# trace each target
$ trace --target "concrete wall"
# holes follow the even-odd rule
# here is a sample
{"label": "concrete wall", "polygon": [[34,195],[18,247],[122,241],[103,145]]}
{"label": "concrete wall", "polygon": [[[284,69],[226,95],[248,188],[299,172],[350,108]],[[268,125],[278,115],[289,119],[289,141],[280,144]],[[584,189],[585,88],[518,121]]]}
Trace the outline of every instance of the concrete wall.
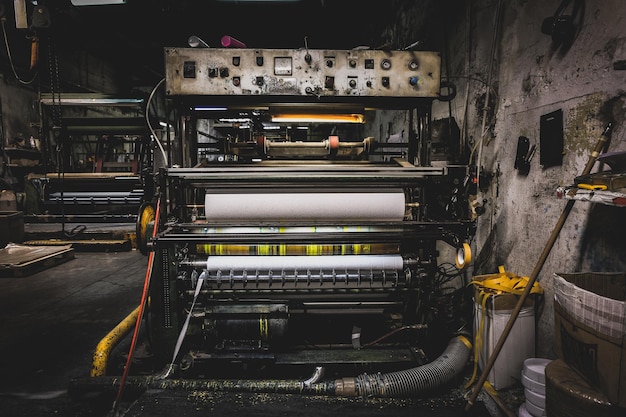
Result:
{"label": "concrete wall", "polygon": [[[434,102],[434,119],[454,116],[463,128],[468,145],[476,147],[472,158],[493,180],[478,198],[485,201],[486,212],[478,218],[478,231],[473,247],[475,255],[474,274],[496,273],[498,264],[519,275],[530,275],[566,203],[556,196],[556,188],[573,184],[576,176],[580,175],[599,136],[609,121],[613,121],[614,129],[608,151],[626,151],[626,128],[624,124],[626,101],[626,71],[614,69],[614,62],[626,59],[626,3],[620,0],[585,0],[577,13],[575,38],[569,47],[557,46],[549,35],[541,33],[542,20],[555,12],[561,1],[523,0],[441,1],[441,7],[450,7],[449,19],[437,21],[431,30],[444,31],[449,43],[439,45],[444,54],[443,75],[457,85],[457,96],[451,104]],[[582,271],[624,271],[626,248],[623,237],[625,211],[621,208],[576,202],[538,278],[545,291],[545,306],[539,320],[538,356],[553,356],[553,273]],[[544,166],[540,165],[540,116],[558,110],[563,110],[564,140],[562,165]],[[528,175],[521,175],[514,167],[518,136],[525,136],[538,147]],[[483,120],[486,83],[491,85],[489,107]],[[424,19],[418,5],[414,5],[413,15],[416,22]],[[502,12],[500,25],[494,24],[499,4]],[[594,171],[608,168],[595,164]],[[565,14],[573,14],[571,5]]]}

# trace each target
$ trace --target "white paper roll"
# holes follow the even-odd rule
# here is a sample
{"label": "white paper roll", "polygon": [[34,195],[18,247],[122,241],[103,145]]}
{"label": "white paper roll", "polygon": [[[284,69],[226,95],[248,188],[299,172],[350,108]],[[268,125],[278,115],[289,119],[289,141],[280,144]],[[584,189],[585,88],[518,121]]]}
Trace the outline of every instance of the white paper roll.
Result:
{"label": "white paper roll", "polygon": [[342,221],[400,221],[404,218],[405,208],[405,197],[402,189],[389,189],[391,190],[359,191],[289,192],[278,192],[274,191],[262,192],[254,191],[247,193],[240,192],[234,193],[207,192],[205,199],[205,213],[208,221]]}
{"label": "white paper roll", "polygon": [[401,255],[331,255],[327,256],[209,256],[207,260],[207,270],[211,272],[222,271],[240,271],[245,270],[249,272],[270,270],[274,272],[287,271],[306,271],[317,272],[321,270],[333,270],[337,271],[354,270],[399,270],[403,268],[403,260]]}

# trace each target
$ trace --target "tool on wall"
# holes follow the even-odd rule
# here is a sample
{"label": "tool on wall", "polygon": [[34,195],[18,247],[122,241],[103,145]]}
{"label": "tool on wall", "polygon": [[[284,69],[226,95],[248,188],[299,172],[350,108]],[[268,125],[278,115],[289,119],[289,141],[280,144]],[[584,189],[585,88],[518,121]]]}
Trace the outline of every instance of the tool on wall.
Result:
{"label": "tool on wall", "polygon": [[530,163],[535,153],[536,149],[536,145],[529,146],[529,139],[523,135],[518,138],[518,143],[514,168],[518,170],[519,174],[524,175],[528,175],[530,168]]}
{"label": "tool on wall", "polygon": [[[466,404],[465,411],[470,410],[483,387],[492,368],[515,323],[516,320],[525,302],[532,290],[535,282],[563,226],[573,207],[575,200],[569,200],[563,210],[530,276],[524,291],[519,298],[515,307],[511,313],[510,317],[487,362],[478,381],[475,386],[471,395]],[[581,175],[588,175],[591,171],[598,157],[604,148],[610,137],[613,128],[612,123],[608,123],[590,155]]]}
{"label": "tool on wall", "polygon": [[[541,31],[543,33],[551,36],[552,40],[555,45],[571,45],[576,35],[577,30],[577,26],[576,22],[583,7],[584,0],[562,0],[562,1],[556,10],[553,16],[548,17],[542,22]],[[573,3],[573,6],[571,14],[565,14],[568,6]]]}

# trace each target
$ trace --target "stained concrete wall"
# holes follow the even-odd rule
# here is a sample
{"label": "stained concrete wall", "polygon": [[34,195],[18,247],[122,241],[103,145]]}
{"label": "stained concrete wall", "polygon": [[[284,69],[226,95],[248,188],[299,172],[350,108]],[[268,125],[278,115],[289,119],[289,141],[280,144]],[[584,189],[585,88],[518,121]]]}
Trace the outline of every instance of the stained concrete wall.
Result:
{"label": "stained concrete wall", "polygon": [[[520,275],[531,274],[566,204],[565,200],[557,198],[556,191],[559,186],[571,185],[583,169],[597,140],[610,120],[614,128],[608,151],[626,151],[626,128],[624,124],[626,101],[626,71],[614,69],[614,62],[626,59],[626,3],[620,0],[583,0],[575,18],[576,36],[569,47],[555,44],[550,36],[541,32],[542,21],[555,13],[561,1],[524,0],[441,1],[440,7],[449,8],[448,19],[438,20],[431,30],[443,32],[440,38],[448,42],[437,45],[444,54],[443,76],[457,84],[457,96],[450,104],[436,101],[433,107],[434,119],[453,116],[461,126],[472,153],[473,160],[491,180],[479,197],[487,211],[478,220],[477,235],[472,245],[474,252],[473,274],[494,273],[499,264]],[[626,247],[623,237],[626,209],[577,201],[537,278],[545,291],[545,306],[539,319],[537,355],[553,356],[553,274],[581,271],[625,271]],[[562,165],[542,166],[540,148],[540,116],[562,109],[564,141]],[[527,176],[513,168],[519,136],[525,136],[538,147]],[[424,19],[418,4],[411,10],[415,23]],[[488,109],[484,112],[487,83],[491,89]],[[502,20],[495,24],[499,6]],[[593,172],[608,167],[596,164]],[[565,14],[574,14],[571,4]]]}

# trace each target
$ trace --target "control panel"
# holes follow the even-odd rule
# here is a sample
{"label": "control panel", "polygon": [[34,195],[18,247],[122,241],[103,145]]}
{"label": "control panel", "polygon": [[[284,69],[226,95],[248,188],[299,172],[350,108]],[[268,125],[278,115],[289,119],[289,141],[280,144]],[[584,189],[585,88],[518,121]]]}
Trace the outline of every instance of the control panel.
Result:
{"label": "control panel", "polygon": [[319,99],[325,97],[412,97],[435,98],[439,96],[441,59],[439,53],[424,51],[339,50],[273,49],[178,48],[165,48],[166,93],[171,96],[188,95],[231,96],[235,95],[252,96],[307,96]]}

